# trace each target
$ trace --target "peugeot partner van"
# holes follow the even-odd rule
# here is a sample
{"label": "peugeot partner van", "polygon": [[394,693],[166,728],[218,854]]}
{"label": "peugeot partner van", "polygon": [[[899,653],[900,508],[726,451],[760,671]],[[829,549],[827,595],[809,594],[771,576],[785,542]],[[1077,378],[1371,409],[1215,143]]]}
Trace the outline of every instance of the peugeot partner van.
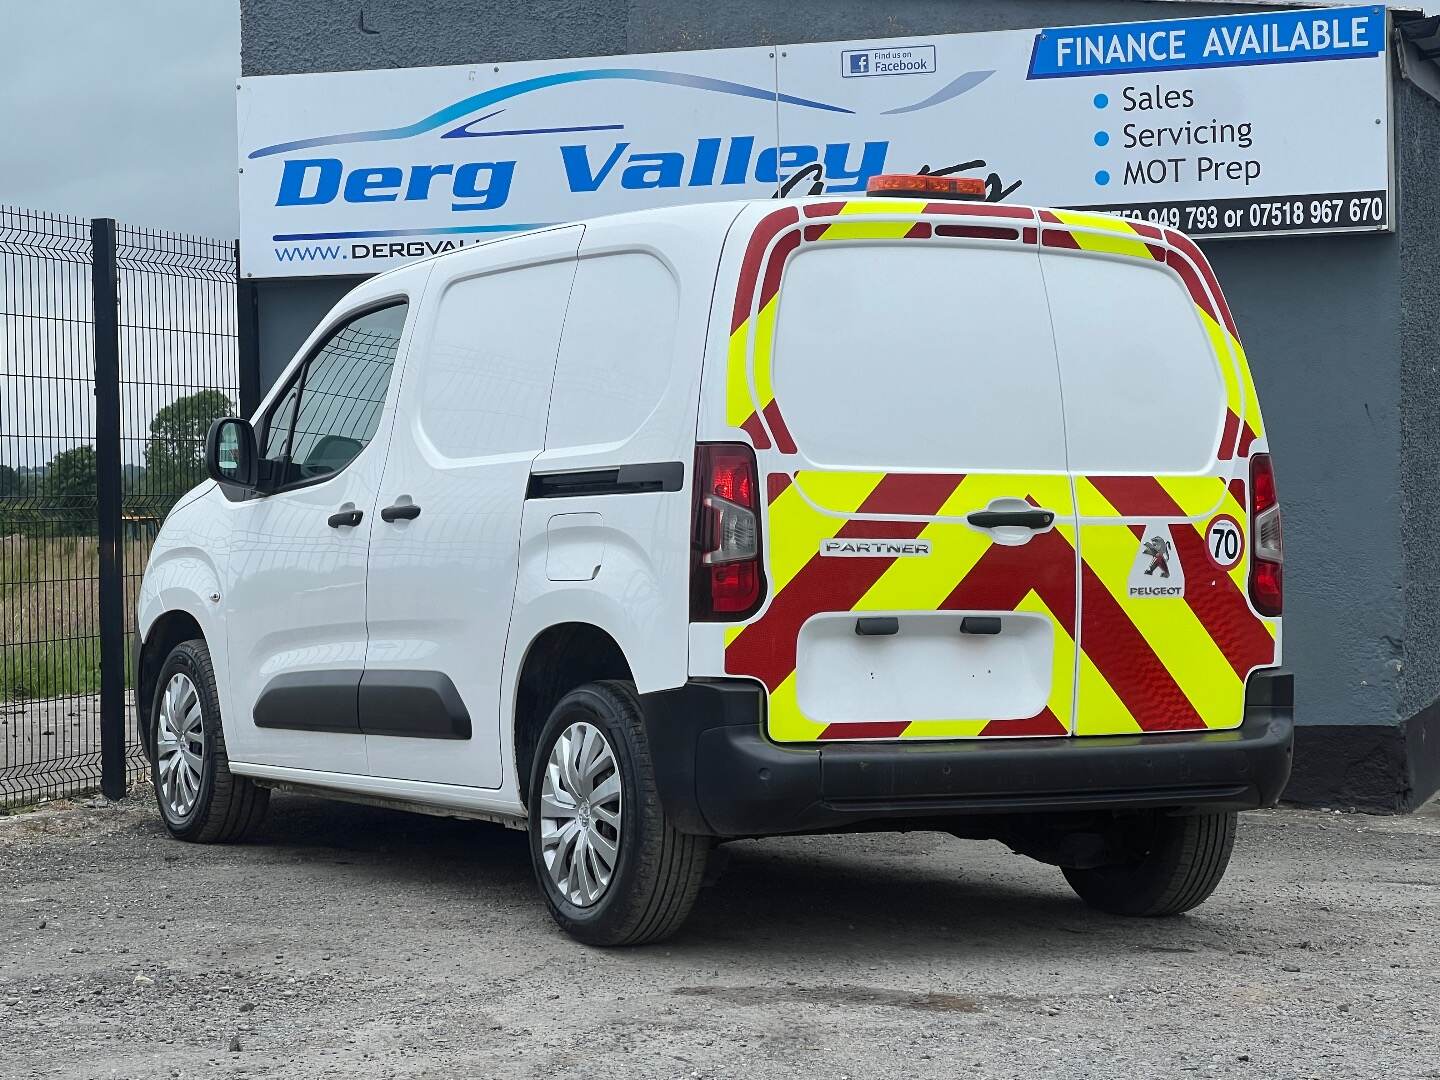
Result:
{"label": "peugeot partner van", "polygon": [[1203,253],[1179,232],[1111,217],[980,201],[971,180],[876,177],[870,196],[678,206],[543,229],[413,264],[360,284],[318,326],[252,419],[217,420],[206,445],[210,481],[186,495],[166,520],[138,594],[137,701],[161,814],[177,839],[235,842],[257,828],[272,790],[302,792],[526,828],[539,889],[558,924],[583,942],[610,945],[660,940],[686,919],[717,843],[772,835],[924,829],[995,840],[1059,868],[1082,900],[1105,911],[1149,917],[1189,910],[1216,889],[1231,853],[1238,810],[1274,805],[1289,773],[1292,735],[1290,680],[1280,673],[1283,537],[1264,425],[1234,321]]}

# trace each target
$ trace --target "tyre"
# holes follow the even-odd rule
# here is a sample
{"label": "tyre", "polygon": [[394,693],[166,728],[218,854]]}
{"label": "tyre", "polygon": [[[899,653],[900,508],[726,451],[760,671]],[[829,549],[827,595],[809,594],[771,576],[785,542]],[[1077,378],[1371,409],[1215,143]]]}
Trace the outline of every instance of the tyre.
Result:
{"label": "tyre", "polygon": [[160,670],[150,718],[152,779],[162,818],[171,835],[182,840],[201,843],[234,842],[249,836],[265,817],[270,792],[244,777],[234,776],[229,770],[213,666],[206,643],[198,638],[176,645]]}
{"label": "tyre", "polygon": [[630,683],[607,681],[587,684],[567,694],[554,708],[541,734],[530,779],[529,832],[531,856],[538,882],[554,920],[578,941],[597,946],[633,945],[661,940],[676,932],[690,912],[705,875],[712,840],[679,832],[668,823],[657,793],[639,701]]}
{"label": "tyre", "polygon": [[1150,917],[1174,915],[1197,907],[1213,893],[1225,873],[1232,851],[1237,825],[1236,812],[1170,816],[1156,812],[1134,820],[1128,846],[1137,852],[1136,857],[1125,863],[1088,869],[1064,868],[1063,873],[1074,891],[1090,906],[1113,914]]}

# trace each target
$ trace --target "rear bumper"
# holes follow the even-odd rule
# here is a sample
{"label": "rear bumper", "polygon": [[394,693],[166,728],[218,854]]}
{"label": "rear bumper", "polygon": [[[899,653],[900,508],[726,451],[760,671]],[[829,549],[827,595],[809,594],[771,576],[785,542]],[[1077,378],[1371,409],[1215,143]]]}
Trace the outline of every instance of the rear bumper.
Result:
{"label": "rear bumper", "polygon": [[763,736],[763,697],[759,686],[745,681],[694,681],[676,689],[641,696],[661,801],[675,825],[684,832],[731,837],[826,831],[891,820],[901,829],[906,821],[983,814],[1043,813],[1154,807],[1237,811],[1275,805],[1290,774],[1293,742],[1293,681],[1288,673],[1264,672],[1250,678],[1243,724],[1235,730],[1151,735],[777,746]]}

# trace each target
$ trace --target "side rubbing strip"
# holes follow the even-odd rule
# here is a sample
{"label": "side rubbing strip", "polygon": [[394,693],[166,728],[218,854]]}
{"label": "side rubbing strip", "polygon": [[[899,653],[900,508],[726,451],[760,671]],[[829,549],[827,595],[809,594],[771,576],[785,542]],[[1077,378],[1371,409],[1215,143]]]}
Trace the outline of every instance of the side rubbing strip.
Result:
{"label": "side rubbing strip", "polygon": [[436,671],[384,670],[330,670],[296,672],[279,675],[267,685],[253,707],[254,721],[259,727],[309,731],[447,739],[471,739],[471,719],[450,677]]}
{"label": "side rubbing strip", "polygon": [[576,471],[532,474],[527,489],[526,499],[562,498],[567,497],[680,491],[684,481],[684,464],[677,462],[624,465],[612,468]]}
{"label": "side rubbing strip", "polygon": [[361,670],[321,670],[296,672],[278,675],[267,684],[252,708],[254,721],[257,727],[310,731],[360,733],[357,706],[357,694],[362,675]]}
{"label": "side rubbing strip", "polygon": [[438,671],[380,669],[366,671],[359,685],[358,710],[360,728],[365,734],[420,738],[466,740],[472,736],[471,720],[457,689],[449,677]]}

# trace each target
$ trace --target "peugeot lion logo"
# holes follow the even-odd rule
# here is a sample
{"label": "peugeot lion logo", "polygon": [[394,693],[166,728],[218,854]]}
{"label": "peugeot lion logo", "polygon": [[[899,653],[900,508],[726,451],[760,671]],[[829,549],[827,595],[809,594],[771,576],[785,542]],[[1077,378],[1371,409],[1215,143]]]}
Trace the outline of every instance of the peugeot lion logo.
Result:
{"label": "peugeot lion logo", "polygon": [[1158,568],[1160,578],[1167,580],[1170,576],[1169,559],[1172,546],[1169,541],[1159,536],[1151,536],[1142,547],[1143,553],[1151,559],[1150,564],[1143,572],[1145,576],[1152,576]]}

